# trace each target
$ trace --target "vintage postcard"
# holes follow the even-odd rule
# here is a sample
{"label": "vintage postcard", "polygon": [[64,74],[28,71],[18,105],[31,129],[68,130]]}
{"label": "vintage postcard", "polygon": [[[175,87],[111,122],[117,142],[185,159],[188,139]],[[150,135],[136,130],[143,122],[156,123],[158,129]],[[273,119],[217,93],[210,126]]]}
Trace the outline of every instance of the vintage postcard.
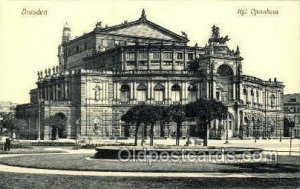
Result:
{"label": "vintage postcard", "polygon": [[299,188],[300,148],[300,1],[211,1],[147,0],[84,1],[0,0],[0,188],[291,188]]}

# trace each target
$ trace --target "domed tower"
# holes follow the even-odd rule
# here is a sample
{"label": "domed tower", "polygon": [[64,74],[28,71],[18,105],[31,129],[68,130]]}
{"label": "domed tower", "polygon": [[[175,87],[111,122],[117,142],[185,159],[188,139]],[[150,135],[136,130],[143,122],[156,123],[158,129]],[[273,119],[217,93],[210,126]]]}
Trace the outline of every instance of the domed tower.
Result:
{"label": "domed tower", "polygon": [[62,43],[61,45],[58,46],[58,51],[59,67],[60,69],[58,70],[62,71],[66,69],[66,63],[65,65],[66,59],[66,55],[65,57],[66,53],[65,50],[62,44],[66,43],[67,42],[71,40],[71,30],[67,22],[66,23],[63,28]]}
{"label": "domed tower", "polygon": [[63,28],[62,43],[68,42],[71,38],[71,29],[68,24],[67,21]]}

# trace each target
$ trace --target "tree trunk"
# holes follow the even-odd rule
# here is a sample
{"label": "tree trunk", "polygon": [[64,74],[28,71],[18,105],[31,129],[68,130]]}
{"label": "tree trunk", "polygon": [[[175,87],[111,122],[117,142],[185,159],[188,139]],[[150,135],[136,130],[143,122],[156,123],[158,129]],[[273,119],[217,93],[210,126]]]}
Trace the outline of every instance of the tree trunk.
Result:
{"label": "tree trunk", "polygon": [[160,135],[161,137],[165,137],[165,123],[163,120],[160,124]]}
{"label": "tree trunk", "polygon": [[153,146],[154,133],[153,128],[154,128],[154,124],[151,124],[150,129],[150,146]]}
{"label": "tree trunk", "polygon": [[176,134],[176,146],[179,146],[180,136],[180,125],[181,127],[180,123],[177,123]]}
{"label": "tree trunk", "polygon": [[204,130],[204,141],[203,146],[207,146],[208,144],[208,132],[207,134],[208,130],[208,121],[205,121]]}
{"label": "tree trunk", "polygon": [[134,145],[137,146],[138,142],[138,130],[139,126],[137,123],[135,130],[135,136]]}
{"label": "tree trunk", "polygon": [[55,138],[57,141],[58,137],[58,127],[56,127]]}
{"label": "tree trunk", "polygon": [[11,128],[11,131],[10,136],[11,134],[10,138],[13,138],[13,134],[14,130],[15,129]]}

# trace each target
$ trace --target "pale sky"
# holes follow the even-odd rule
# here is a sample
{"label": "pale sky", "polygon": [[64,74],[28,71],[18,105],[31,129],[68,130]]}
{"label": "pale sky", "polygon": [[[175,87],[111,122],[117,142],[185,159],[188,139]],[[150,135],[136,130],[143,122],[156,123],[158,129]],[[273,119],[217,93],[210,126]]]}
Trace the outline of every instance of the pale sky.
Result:
{"label": "pale sky", "polygon": [[[243,65],[243,74],[255,76],[265,80],[276,77],[286,85],[284,93],[300,93],[300,2],[294,1],[287,2],[277,1],[267,1],[263,2],[255,1],[200,1],[195,0],[187,1],[139,1],[135,0],[127,1],[53,1],[14,1],[0,0],[0,101],[10,101],[20,103],[29,103],[29,90],[35,87],[35,83],[37,79],[37,72],[58,64],[57,53],[57,46],[60,44],[63,24],[67,21],[72,31],[72,37],[79,36],[94,29],[96,21],[102,21],[103,25],[116,25],[126,20],[131,21],[138,19],[144,7],[146,11],[147,18],[153,22],[179,34],[183,31],[187,33],[190,40],[189,45],[193,45],[197,42],[199,46],[205,46],[210,35],[211,26],[215,24],[220,27],[221,36],[228,35],[231,39],[228,43],[229,47],[236,49],[236,44],[240,46],[241,54],[244,58]],[[37,16],[21,15],[22,9],[40,9],[47,10],[47,15]],[[252,9],[260,9],[279,10],[279,15],[259,15],[255,16],[250,13]],[[247,9],[249,14],[242,16],[237,13],[239,9]]]}

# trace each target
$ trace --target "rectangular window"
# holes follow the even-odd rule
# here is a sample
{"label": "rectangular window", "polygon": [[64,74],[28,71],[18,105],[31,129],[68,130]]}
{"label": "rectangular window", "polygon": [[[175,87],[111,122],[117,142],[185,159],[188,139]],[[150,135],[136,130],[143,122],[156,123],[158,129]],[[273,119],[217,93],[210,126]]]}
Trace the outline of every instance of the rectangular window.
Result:
{"label": "rectangular window", "polygon": [[189,102],[193,102],[197,100],[197,91],[189,91],[188,96],[188,98]]}
{"label": "rectangular window", "polygon": [[160,102],[164,101],[164,91],[162,90],[155,90],[154,93],[154,101],[159,101]]}
{"label": "rectangular window", "polygon": [[135,53],[133,52],[130,52],[126,53],[126,60],[130,61],[134,61],[135,59]]}
{"label": "rectangular window", "polygon": [[171,96],[172,94],[171,98],[173,102],[180,102],[181,98],[181,92],[179,91],[172,91]]}
{"label": "rectangular window", "polygon": [[120,98],[121,102],[129,102],[130,98],[130,91],[121,91],[121,96],[120,94],[121,97]]}
{"label": "rectangular window", "polygon": [[177,53],[177,59],[182,59],[183,58],[183,54],[181,53]]}
{"label": "rectangular window", "polygon": [[194,54],[192,53],[188,53],[188,60],[193,60],[194,58]]}
{"label": "rectangular window", "polygon": [[137,93],[137,101],[139,102],[143,101],[141,102],[145,102],[147,98],[147,91],[145,90],[138,90]]}
{"label": "rectangular window", "polygon": [[139,60],[147,60],[147,52],[139,52],[138,56],[139,54]]}
{"label": "rectangular window", "polygon": [[163,59],[172,59],[172,53],[170,52],[163,52]]}
{"label": "rectangular window", "polygon": [[153,57],[151,57],[155,60],[159,60],[160,58],[160,52],[153,52]]}

